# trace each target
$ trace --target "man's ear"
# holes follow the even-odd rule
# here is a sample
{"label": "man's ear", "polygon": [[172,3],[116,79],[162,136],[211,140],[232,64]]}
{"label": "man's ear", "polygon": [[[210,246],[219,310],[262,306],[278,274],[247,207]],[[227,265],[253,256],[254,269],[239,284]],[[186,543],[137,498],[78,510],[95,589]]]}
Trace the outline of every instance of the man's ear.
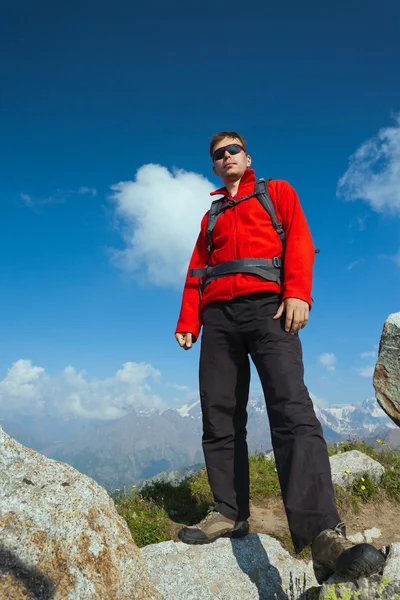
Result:
{"label": "man's ear", "polygon": [[215,175],[216,174],[217,176],[216,167],[215,169],[215,165],[213,162],[213,166],[212,169]]}
{"label": "man's ear", "polygon": [[250,155],[247,155],[247,167],[250,167],[251,165],[252,160]]}

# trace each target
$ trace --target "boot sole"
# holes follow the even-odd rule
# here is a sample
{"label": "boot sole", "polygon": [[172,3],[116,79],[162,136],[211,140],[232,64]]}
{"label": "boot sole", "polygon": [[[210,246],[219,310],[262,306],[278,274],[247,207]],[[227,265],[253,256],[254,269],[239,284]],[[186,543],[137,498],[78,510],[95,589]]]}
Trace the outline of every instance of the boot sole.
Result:
{"label": "boot sole", "polygon": [[183,543],[191,545],[203,545],[211,543],[221,538],[225,538],[238,539],[246,536],[249,532],[249,527],[247,527],[227,532],[227,533],[214,537],[210,539],[207,538],[203,539],[197,539],[189,537],[186,537],[184,531],[183,533],[179,532],[178,537]]}
{"label": "boot sole", "polygon": [[378,572],[381,568],[383,564],[378,564],[374,566],[360,559],[353,562],[351,567],[342,568],[336,571],[332,571],[331,569],[319,568],[314,568],[314,574],[319,585],[321,585],[327,581],[333,575],[341,577],[345,579],[357,579],[361,577],[368,577]]}
{"label": "boot sole", "polygon": [[337,568],[335,571],[323,566],[314,566],[315,577],[321,586],[327,579],[333,575],[348,579],[357,579],[361,577],[367,577],[379,571],[385,563],[385,558],[380,551],[370,544],[363,543],[356,546],[343,552],[339,557],[337,561]]}
{"label": "boot sole", "polygon": [[370,544],[358,544],[358,545],[344,552],[339,557],[337,563],[337,574],[355,579],[361,577],[367,577],[379,571],[385,563],[385,557],[380,551]]}

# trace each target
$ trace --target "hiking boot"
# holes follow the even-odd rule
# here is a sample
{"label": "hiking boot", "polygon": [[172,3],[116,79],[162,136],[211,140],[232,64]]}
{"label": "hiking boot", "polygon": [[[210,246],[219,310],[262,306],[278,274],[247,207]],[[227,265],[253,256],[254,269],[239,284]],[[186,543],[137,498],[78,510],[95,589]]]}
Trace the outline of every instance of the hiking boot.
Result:
{"label": "hiking boot", "polygon": [[206,544],[212,542],[218,538],[222,537],[239,538],[248,534],[249,530],[249,525],[247,521],[236,521],[227,518],[215,510],[211,508],[204,519],[194,526],[185,526],[179,531],[178,536],[181,541],[188,544]]}
{"label": "hiking boot", "polygon": [[356,579],[362,576],[366,577],[378,571],[383,565],[385,561],[384,555],[372,545],[367,543],[354,544],[348,538],[344,536],[342,530],[344,523],[340,523],[333,529],[328,529],[321,532],[315,539],[312,545],[312,551],[313,565],[316,578],[319,584],[321,584],[328,579],[331,575],[335,573],[345,577]]}

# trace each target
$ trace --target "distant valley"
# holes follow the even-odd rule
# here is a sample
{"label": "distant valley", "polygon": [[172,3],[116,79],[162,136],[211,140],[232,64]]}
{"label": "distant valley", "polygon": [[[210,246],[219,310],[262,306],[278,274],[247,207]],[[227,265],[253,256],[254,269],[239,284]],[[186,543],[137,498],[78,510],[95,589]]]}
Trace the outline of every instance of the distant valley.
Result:
{"label": "distant valley", "polygon": [[[202,429],[200,403],[196,402],[177,408],[162,411],[134,412],[112,422],[57,421],[48,419],[6,419],[0,422],[6,432],[22,443],[50,457],[67,463],[95,479],[98,483],[111,490],[125,486],[140,485],[145,481],[162,472],[202,464],[201,433]],[[324,408],[315,407],[316,413],[323,427],[326,441],[333,442],[355,437],[374,441],[379,438],[395,446],[400,446],[400,431],[383,412],[373,397],[358,405],[341,405]],[[271,451],[271,441],[263,396],[256,396],[249,399],[248,443],[250,452]]]}

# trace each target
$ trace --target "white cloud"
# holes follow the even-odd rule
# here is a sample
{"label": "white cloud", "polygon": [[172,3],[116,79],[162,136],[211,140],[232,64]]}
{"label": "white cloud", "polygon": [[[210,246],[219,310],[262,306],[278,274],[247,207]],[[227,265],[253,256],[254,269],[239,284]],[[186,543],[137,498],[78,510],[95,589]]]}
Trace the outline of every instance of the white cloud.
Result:
{"label": "white cloud", "polygon": [[30,208],[35,209],[35,207],[50,205],[61,204],[65,203],[72,196],[78,194],[83,195],[88,194],[93,197],[97,196],[97,192],[96,188],[83,186],[77,190],[73,190],[69,189],[65,190],[58,190],[49,196],[44,198],[38,198],[34,199],[31,195],[25,193],[21,193],[20,197],[24,204]]}
{"label": "white cloud", "polygon": [[96,188],[92,187],[89,187],[83,186],[78,189],[78,193],[83,195],[88,194],[92,196],[92,197],[96,197],[97,196],[97,192]]}
{"label": "white cloud", "polygon": [[318,357],[318,361],[330,371],[334,371],[335,369],[336,360],[336,356],[332,353],[323,353]]}
{"label": "white cloud", "polygon": [[349,159],[349,167],[338,183],[337,190],[337,195],[342,196],[347,200],[355,200],[360,199],[368,202],[372,209],[377,212],[385,212],[393,214],[400,214],[400,114],[396,116],[394,126],[381,129],[376,136],[363,143]]}
{"label": "white cloud", "polygon": [[186,385],[182,385],[175,383],[171,382],[167,382],[166,386],[173,389],[177,391],[177,395],[173,398],[171,398],[171,406],[177,405],[180,406],[184,403],[189,403],[190,405],[194,401],[198,401],[199,395],[199,389],[193,389]]}
{"label": "white cloud", "polygon": [[365,260],[364,258],[360,258],[350,263],[345,269],[350,271],[364,262],[365,262]]}
{"label": "white cloud", "polygon": [[47,205],[64,204],[75,192],[72,190],[64,190],[62,189],[57,191],[48,197],[40,199],[35,200],[34,204],[42,206]]}
{"label": "white cloud", "polygon": [[8,370],[6,378],[0,381],[0,409],[4,404],[4,408],[7,408],[7,402],[13,411],[17,411],[27,405],[35,412],[42,410],[42,399],[37,392],[38,386],[45,381],[44,369],[40,367],[36,367],[32,366],[31,362],[26,360],[19,360],[12,365]]}
{"label": "white cloud", "polygon": [[373,376],[375,367],[372,364],[371,366],[361,367],[357,369],[358,374],[362,377],[367,378],[369,378]]}
{"label": "white cloud", "polygon": [[28,207],[33,208],[34,204],[31,196],[27,194],[23,193],[21,193],[20,196],[21,199]]}
{"label": "white cloud", "polygon": [[380,259],[393,263],[398,267],[400,267],[400,248],[399,248],[396,254],[389,254],[391,255],[385,254],[380,254],[379,257]]}
{"label": "white cloud", "polygon": [[377,357],[377,352],[375,350],[371,350],[373,351],[364,352],[361,354],[361,358],[369,358],[369,357],[373,358]]}
{"label": "white cloud", "polygon": [[134,181],[121,182],[111,186],[113,193],[111,197],[115,205],[116,214],[121,224],[121,231],[126,247],[122,250],[111,250],[112,263],[117,267],[160,286],[175,286],[182,287],[191,254],[199,232],[201,219],[212,203],[209,194],[215,186],[200,174],[177,169],[172,172],[160,165],[146,164],[138,170]]}
{"label": "white cloud", "polygon": [[66,367],[59,375],[48,375],[44,368],[33,366],[30,360],[18,360],[8,371],[7,375],[0,383],[0,415],[15,413],[30,414],[45,414],[53,416],[60,415],[68,417],[86,418],[103,420],[120,418],[133,409],[140,409],[164,408],[165,406],[161,399],[153,393],[149,381],[158,379],[161,373],[148,364],[127,362],[111,377],[103,379],[88,379],[84,371],[78,372],[71,366]]}
{"label": "white cloud", "polygon": [[366,228],[366,223],[368,216],[369,215],[364,215],[362,216],[357,216],[357,224],[360,231],[364,231]]}
{"label": "white cloud", "polygon": [[181,392],[190,393],[193,391],[188,387],[190,386],[175,384],[177,383],[170,383],[169,386]]}
{"label": "white cloud", "polygon": [[[361,367],[356,368],[358,375],[365,378],[369,378],[373,376],[375,368],[375,364],[371,365],[368,365]],[[361,359],[376,359],[378,355],[378,344],[375,344],[372,350],[361,353]]]}
{"label": "white cloud", "polygon": [[396,255],[390,257],[395,263],[399,268],[400,266],[400,247]]}

